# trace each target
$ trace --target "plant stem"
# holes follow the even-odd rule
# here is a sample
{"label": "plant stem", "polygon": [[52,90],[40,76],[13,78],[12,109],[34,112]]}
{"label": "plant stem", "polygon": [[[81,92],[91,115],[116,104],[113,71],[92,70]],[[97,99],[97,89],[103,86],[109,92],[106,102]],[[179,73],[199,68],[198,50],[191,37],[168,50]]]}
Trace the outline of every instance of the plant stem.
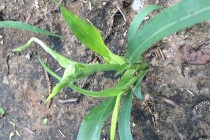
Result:
{"label": "plant stem", "polygon": [[109,71],[116,70],[121,66],[118,64],[89,64],[85,65],[85,70],[81,71],[84,72],[84,76],[88,76],[94,73],[102,71]]}
{"label": "plant stem", "polygon": [[114,108],[112,116],[111,124],[110,135],[110,140],[114,140],[116,131],[117,120],[118,118],[119,108],[120,102],[122,98],[122,96],[124,92],[123,92],[121,93],[117,96],[117,97]]}

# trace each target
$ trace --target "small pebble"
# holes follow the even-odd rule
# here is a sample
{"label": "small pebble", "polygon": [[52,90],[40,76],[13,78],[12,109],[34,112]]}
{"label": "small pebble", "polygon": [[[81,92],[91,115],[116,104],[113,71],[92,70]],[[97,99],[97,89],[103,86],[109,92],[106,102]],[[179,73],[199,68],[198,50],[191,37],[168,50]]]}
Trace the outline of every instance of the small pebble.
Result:
{"label": "small pebble", "polygon": [[38,1],[35,1],[35,7],[38,8],[39,8],[39,4]]}
{"label": "small pebble", "polygon": [[33,52],[32,54],[32,51],[28,51],[28,52],[25,57],[26,57],[26,59],[30,60],[32,56]]}
{"label": "small pebble", "polygon": [[133,121],[132,126],[133,127],[137,126],[136,125]]}
{"label": "small pebble", "polygon": [[132,8],[135,12],[139,12],[141,8],[142,8],[144,4],[144,0],[134,0],[134,2],[132,4]]}

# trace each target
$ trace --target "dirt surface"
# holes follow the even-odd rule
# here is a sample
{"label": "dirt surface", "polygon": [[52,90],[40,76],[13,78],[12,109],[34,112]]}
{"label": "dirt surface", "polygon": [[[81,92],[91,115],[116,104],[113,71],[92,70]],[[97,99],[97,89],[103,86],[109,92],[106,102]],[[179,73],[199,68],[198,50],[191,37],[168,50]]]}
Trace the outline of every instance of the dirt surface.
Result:
{"label": "dirt surface", "polygon": [[[72,59],[86,63],[102,62],[101,58],[80,44],[67,28],[58,8],[51,1],[45,0],[33,0],[29,1],[21,0],[0,0],[0,21],[7,20],[22,21],[65,36],[63,40],[55,38],[13,29],[0,29],[0,90],[0,106],[6,110],[6,114],[0,120],[0,140],[7,140],[14,129],[10,121],[17,125],[15,129],[20,133],[20,137],[15,134],[12,139],[17,140],[75,140],[81,123],[83,118],[88,111],[103,100],[98,98],[86,97],[74,92],[70,89],[63,90],[59,95],[55,97],[50,106],[43,105],[43,102],[49,94],[49,90],[55,85],[57,81],[43,70],[38,60],[38,55],[54,70],[62,76],[63,71],[55,61],[47,54],[38,45],[34,44],[22,54],[12,54],[11,50],[26,43],[31,37],[35,36],[47,43],[58,52]],[[210,22],[205,22],[185,30],[164,39],[156,45],[143,56],[151,65],[150,73],[146,76],[142,85],[143,94],[145,98],[144,101],[134,100],[133,105],[131,120],[132,135],[134,140],[205,140],[210,139],[210,99],[209,95],[210,91],[210,64],[208,59],[210,54]],[[88,20],[99,28],[106,43],[112,51],[123,56],[127,40],[126,34],[129,23],[136,13],[132,10],[131,5],[132,0],[114,2],[107,0],[94,0],[95,4],[90,7],[88,3],[79,0],[73,1],[62,1],[62,4],[70,10],[81,17]],[[113,78],[113,72],[107,73],[98,73],[77,83],[82,87],[94,90],[100,90],[114,85],[117,78]],[[144,5],[155,3],[167,7],[179,0],[145,0]],[[109,122],[107,122],[102,133],[101,139],[105,140],[109,140]],[[57,101],[60,99],[68,99],[78,98],[76,103],[62,104]],[[125,14],[126,22],[123,18],[116,6],[117,3]],[[43,118],[48,118],[48,125],[43,124]]]}

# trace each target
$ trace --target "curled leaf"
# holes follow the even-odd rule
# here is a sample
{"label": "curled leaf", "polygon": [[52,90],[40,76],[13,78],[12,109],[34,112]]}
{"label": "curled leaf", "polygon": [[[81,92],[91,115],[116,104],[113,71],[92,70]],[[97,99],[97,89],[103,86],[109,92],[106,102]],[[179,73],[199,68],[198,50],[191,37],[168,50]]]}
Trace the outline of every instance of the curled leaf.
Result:
{"label": "curled leaf", "polygon": [[68,65],[73,64],[79,64],[79,62],[76,62],[65,57],[55,51],[50,48],[43,42],[37,38],[33,37],[25,44],[26,45],[17,48],[12,51],[17,52],[21,52],[27,48],[34,42],[35,42],[41,46],[44,50],[57,60],[62,67],[66,68]]}
{"label": "curled leaf", "polygon": [[179,49],[180,51],[183,55],[184,63],[198,65],[202,65],[207,64],[210,60],[210,55],[204,52],[200,51],[196,51],[189,47],[185,46],[181,46]]}

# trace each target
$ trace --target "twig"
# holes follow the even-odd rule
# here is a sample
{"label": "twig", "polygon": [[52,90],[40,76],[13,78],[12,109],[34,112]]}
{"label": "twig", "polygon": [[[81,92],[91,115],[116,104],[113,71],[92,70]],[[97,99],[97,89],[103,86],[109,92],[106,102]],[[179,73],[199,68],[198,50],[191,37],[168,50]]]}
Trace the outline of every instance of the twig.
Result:
{"label": "twig", "polygon": [[163,101],[176,107],[178,107],[178,105],[173,101],[165,97],[158,97],[159,99]]}
{"label": "twig", "polygon": [[92,5],[90,1],[85,1],[85,0],[82,2],[87,4],[88,2],[89,7],[90,12],[92,9]]}
{"label": "twig", "polygon": [[87,20],[90,24],[94,25],[93,24],[87,17]]}
{"label": "twig", "polygon": [[64,137],[66,138],[66,136],[60,131],[62,130],[59,130],[60,134]]}
{"label": "twig", "polygon": [[7,75],[9,75],[10,71],[9,61],[10,57],[10,55],[9,53],[6,57],[5,62],[7,71]]}
{"label": "twig", "polygon": [[74,99],[69,99],[63,100],[65,99],[59,99],[58,102],[62,104],[70,103],[75,102],[79,101],[78,100],[78,98],[72,98]]}
{"label": "twig", "polygon": [[60,66],[59,68],[55,70],[55,72],[59,71],[61,68]]}
{"label": "twig", "polygon": [[91,11],[92,10],[92,6],[90,0],[89,2],[89,10]]}
{"label": "twig", "polygon": [[189,90],[186,91],[191,94],[193,97],[194,95],[194,93]]}
{"label": "twig", "polygon": [[[46,80],[47,80],[48,88],[49,96],[52,90],[52,85],[48,74],[46,70],[45,70],[44,74],[45,73]],[[49,109],[52,103],[52,100],[51,99],[48,105],[48,107]]]}
{"label": "twig", "polygon": [[30,129],[26,127],[25,128],[26,130],[31,133],[34,134],[35,132]]}
{"label": "twig", "polygon": [[165,59],[164,55],[163,54],[161,49],[159,47],[158,49],[160,53],[162,58]]}
{"label": "twig", "polygon": [[126,18],[125,14],[123,13],[118,4],[116,4],[116,6],[119,11],[122,15],[125,22],[127,21]]}

